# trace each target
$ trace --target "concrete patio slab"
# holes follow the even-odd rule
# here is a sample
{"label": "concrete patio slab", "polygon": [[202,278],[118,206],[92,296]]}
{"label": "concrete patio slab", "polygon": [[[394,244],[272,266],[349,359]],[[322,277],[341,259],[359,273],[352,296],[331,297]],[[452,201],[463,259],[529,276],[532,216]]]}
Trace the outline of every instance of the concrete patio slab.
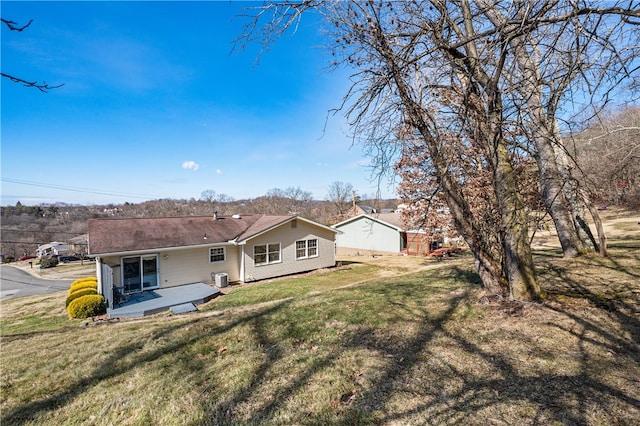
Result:
{"label": "concrete patio slab", "polygon": [[220,294],[220,289],[204,283],[194,283],[169,288],[152,290],[134,294],[128,296],[128,301],[113,308],[107,308],[107,314],[109,318],[133,318],[140,317],[166,311],[173,307],[190,303],[194,305],[202,304],[207,302]]}
{"label": "concrete patio slab", "polygon": [[176,315],[190,312],[197,311],[197,310],[196,306],[192,303],[186,303],[181,305],[173,306],[169,309],[171,313]]}

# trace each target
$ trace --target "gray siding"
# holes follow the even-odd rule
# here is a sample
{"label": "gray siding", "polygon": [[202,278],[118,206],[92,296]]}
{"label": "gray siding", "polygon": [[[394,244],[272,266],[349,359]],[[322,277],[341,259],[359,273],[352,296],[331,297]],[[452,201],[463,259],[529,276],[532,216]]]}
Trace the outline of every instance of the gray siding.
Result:
{"label": "gray siding", "polygon": [[383,252],[398,253],[402,250],[401,243],[401,233],[396,229],[365,217],[361,217],[353,221],[344,224],[336,228],[341,232],[336,235],[336,244],[340,252],[350,249],[362,250],[368,253]]}
{"label": "gray siding", "polygon": [[[335,266],[335,251],[334,232],[297,220],[294,228],[291,222],[286,223],[264,234],[249,240],[244,246],[244,281],[253,281],[309,271],[322,268]],[[254,265],[253,256],[253,246],[267,243],[281,243],[281,262],[267,265]],[[318,239],[318,256],[299,260],[296,259],[296,240]]]}

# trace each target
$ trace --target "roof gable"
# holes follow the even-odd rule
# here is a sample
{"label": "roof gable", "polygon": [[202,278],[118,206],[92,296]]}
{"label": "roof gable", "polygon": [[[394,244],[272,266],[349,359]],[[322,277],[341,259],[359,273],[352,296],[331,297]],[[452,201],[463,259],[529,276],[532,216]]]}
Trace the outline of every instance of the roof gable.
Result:
{"label": "roof gable", "polygon": [[292,221],[297,220],[321,228],[334,234],[338,232],[333,228],[329,227],[308,219],[295,215],[290,215],[288,216],[264,216],[257,221],[253,226],[244,233],[238,237],[237,241],[240,243],[244,242],[263,234]]}
{"label": "roof gable", "polygon": [[267,215],[261,217],[251,226],[236,238],[238,242],[242,242],[250,239],[262,234],[283,224],[288,222],[296,217],[292,215],[280,216],[265,216]]}
{"label": "roof gable", "polygon": [[397,213],[382,213],[378,214],[374,214],[370,215],[366,214],[362,214],[348,219],[339,223],[332,225],[333,228],[338,229],[343,226],[353,222],[359,221],[365,219],[367,219],[392,228],[400,232],[404,231],[400,215]]}

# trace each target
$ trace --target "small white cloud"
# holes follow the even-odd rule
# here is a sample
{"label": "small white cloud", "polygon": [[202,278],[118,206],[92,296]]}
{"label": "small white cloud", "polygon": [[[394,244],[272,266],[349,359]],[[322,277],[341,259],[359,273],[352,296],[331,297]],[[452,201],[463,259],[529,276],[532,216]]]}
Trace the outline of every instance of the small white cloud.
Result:
{"label": "small white cloud", "polygon": [[221,169],[217,169],[216,172],[216,174],[221,175],[223,174],[223,171]]}
{"label": "small white cloud", "polygon": [[182,168],[185,169],[189,170],[193,170],[194,172],[198,170],[200,166],[196,162],[192,161],[186,161],[182,163]]}

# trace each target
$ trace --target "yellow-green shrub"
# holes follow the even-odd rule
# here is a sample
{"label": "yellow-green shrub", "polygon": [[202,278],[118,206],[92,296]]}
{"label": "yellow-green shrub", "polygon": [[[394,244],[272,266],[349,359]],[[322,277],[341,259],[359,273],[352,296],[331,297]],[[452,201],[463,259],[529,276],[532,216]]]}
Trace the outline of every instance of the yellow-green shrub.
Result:
{"label": "yellow-green shrub", "polygon": [[68,297],[67,295],[65,306],[68,307],[71,302],[76,299],[83,296],[93,294],[97,294],[97,289],[90,287],[86,287],[88,288],[81,288],[75,291],[69,293]]}
{"label": "yellow-green shrub", "polygon": [[83,279],[74,280],[76,281],[72,282],[68,292],[69,295],[73,292],[80,289],[85,288],[93,288],[97,289],[97,279],[95,278],[81,278]]}
{"label": "yellow-green shrub", "polygon": [[97,290],[97,283],[93,282],[83,282],[71,287],[68,291],[68,295],[76,291],[87,288],[92,288]]}
{"label": "yellow-green shrub", "polygon": [[78,318],[80,319],[103,314],[106,312],[106,306],[104,297],[102,295],[94,294],[82,296],[70,302],[67,308],[68,313],[70,318]]}
{"label": "yellow-green shrub", "polygon": [[92,281],[97,282],[97,277],[85,277],[74,280],[71,284],[72,286],[75,284],[87,281]]}

